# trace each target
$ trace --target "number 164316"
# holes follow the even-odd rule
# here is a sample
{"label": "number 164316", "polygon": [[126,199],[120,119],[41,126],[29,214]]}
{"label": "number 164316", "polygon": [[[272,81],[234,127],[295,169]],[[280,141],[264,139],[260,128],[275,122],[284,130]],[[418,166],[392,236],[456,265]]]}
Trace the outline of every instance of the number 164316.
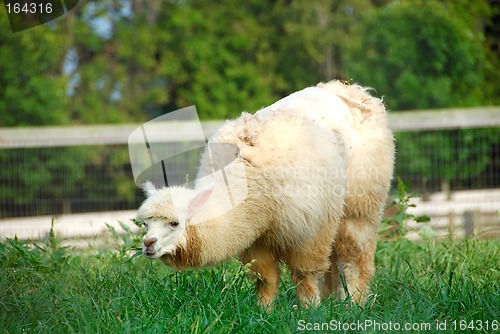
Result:
{"label": "number 164316", "polygon": [[52,7],[52,3],[48,2],[49,3],[37,3],[31,2],[33,3],[6,3],[7,12],[17,14],[22,13],[39,14],[43,14],[47,13],[48,14],[52,13],[53,8]]}

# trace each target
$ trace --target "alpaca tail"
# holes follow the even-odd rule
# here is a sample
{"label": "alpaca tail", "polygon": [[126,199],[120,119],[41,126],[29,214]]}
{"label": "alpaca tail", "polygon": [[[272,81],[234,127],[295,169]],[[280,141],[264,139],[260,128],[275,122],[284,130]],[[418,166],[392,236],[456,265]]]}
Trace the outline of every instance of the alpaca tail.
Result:
{"label": "alpaca tail", "polygon": [[351,108],[357,108],[363,112],[381,114],[386,114],[386,110],[382,99],[377,98],[370,95],[369,91],[373,89],[367,87],[363,87],[357,84],[350,84],[337,80],[333,80],[326,83],[320,83],[316,86],[319,88],[325,89],[335,94],[340,98]]}

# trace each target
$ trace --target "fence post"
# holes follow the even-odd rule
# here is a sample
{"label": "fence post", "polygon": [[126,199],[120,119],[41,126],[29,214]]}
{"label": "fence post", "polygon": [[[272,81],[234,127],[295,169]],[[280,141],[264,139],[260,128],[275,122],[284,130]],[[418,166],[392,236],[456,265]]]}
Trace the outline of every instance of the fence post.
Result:
{"label": "fence post", "polygon": [[467,210],[467,211],[464,212],[464,223],[465,235],[466,237],[470,237],[473,236],[474,231],[474,227],[473,216],[474,216],[472,211]]}
{"label": "fence post", "polygon": [[451,189],[449,181],[445,180],[442,180],[441,185],[441,191],[444,193],[445,197],[446,200],[449,201],[451,200]]}

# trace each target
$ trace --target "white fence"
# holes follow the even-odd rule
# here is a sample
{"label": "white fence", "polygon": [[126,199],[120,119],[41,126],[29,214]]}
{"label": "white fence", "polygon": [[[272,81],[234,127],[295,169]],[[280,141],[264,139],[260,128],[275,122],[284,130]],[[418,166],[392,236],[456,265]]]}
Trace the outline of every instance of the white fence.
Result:
{"label": "white fence", "polygon": [[[54,126],[36,127],[0,128],[0,149],[27,148],[99,145],[110,145],[127,144],[128,136],[141,124],[120,124],[116,125],[90,125],[67,127],[58,127]],[[500,127],[500,107],[483,107],[481,108],[471,108],[436,110],[389,112],[390,127],[395,131],[449,130],[454,129]],[[180,127],[176,133],[162,133],[164,141],[177,141],[189,137],[189,133]],[[224,121],[205,121],[202,125],[206,137],[210,137]]]}
{"label": "white fence", "polygon": [[[123,200],[124,188],[135,188],[131,172],[127,168],[126,144],[129,135],[140,124],[124,124],[120,125],[105,125],[65,127],[0,128],[0,169],[3,175],[1,187],[0,220],[0,237],[36,238],[49,232],[51,219],[55,216],[54,227],[62,237],[98,235],[107,230],[105,223],[116,224],[118,219],[127,224],[142,197],[139,191]],[[442,235],[453,234],[457,236],[472,234],[488,237],[500,235],[500,145],[491,145],[485,153],[490,160],[488,167],[473,180],[463,180],[459,191],[447,182],[443,182],[438,190],[425,184],[432,175],[420,175],[418,179],[412,180],[413,175],[405,175],[406,179],[425,195],[415,200],[417,207],[412,209],[415,214],[431,216],[431,225]],[[445,133],[453,132],[455,136],[461,136],[457,129],[475,129],[488,131],[485,135],[500,137],[500,106],[479,108],[394,112],[389,114],[390,124],[395,133],[414,134],[416,139],[422,133]],[[31,156],[43,152],[51,153],[40,157],[35,163],[50,164],[52,159],[72,159],[65,156],[63,147],[86,150],[85,169],[83,179],[106,173],[106,177],[93,182],[79,184],[83,196],[78,199],[74,193],[68,195],[65,188],[67,181],[64,169],[51,184],[57,184],[54,188],[29,192],[15,187],[32,178],[36,181],[39,172],[36,167],[24,171]],[[164,140],[174,142],[185,139],[189,133],[179,127],[176,132],[160,133]],[[221,121],[203,122],[202,127],[207,138],[223,123]],[[116,177],[116,173],[123,173],[111,190],[103,190],[99,187],[111,182],[109,177]],[[10,199],[8,194],[13,191],[32,194],[21,200]],[[415,156],[408,163],[411,171],[412,164],[418,165],[427,156]],[[93,151],[107,149],[98,156],[102,164],[96,168],[93,164],[97,158]],[[460,153],[461,137],[456,143],[451,154]],[[29,173],[27,180],[18,180],[20,176],[15,173],[17,167],[20,173]],[[41,211],[43,216],[25,217],[24,211],[28,215]],[[118,160],[116,169],[108,170],[113,160]],[[440,149],[441,143],[435,142],[436,149]],[[117,152],[121,152],[118,159],[113,154]],[[99,197],[106,193],[109,198]],[[475,147],[475,143],[469,143],[470,147]],[[36,206],[45,208],[37,211]],[[420,225],[410,224],[417,229]],[[465,170],[469,166],[459,166]],[[11,209],[9,205],[14,205],[16,209]],[[423,152],[430,155],[434,152]]]}

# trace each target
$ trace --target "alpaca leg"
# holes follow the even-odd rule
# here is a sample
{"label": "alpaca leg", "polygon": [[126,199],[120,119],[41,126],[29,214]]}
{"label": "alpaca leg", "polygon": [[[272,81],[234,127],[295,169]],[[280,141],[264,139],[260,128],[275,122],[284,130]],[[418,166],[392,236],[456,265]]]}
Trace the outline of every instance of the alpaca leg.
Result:
{"label": "alpaca leg", "polygon": [[297,286],[296,291],[302,305],[307,307],[317,305],[320,303],[321,299],[319,284],[319,280],[328,269],[329,265],[329,261],[328,257],[330,252],[330,243],[323,243],[325,244],[308,245],[302,248],[300,252],[296,250],[288,255],[285,259],[286,262],[291,271],[293,284]]}
{"label": "alpaca leg", "polygon": [[278,290],[280,273],[277,260],[273,255],[271,251],[257,247],[253,247],[246,251],[241,256],[241,261],[244,263],[250,263],[253,261],[250,268],[253,273],[253,276],[256,280],[256,287],[259,300],[258,303],[261,306],[266,308],[270,311],[272,309],[271,305],[275,297]]}
{"label": "alpaca leg", "polygon": [[302,305],[308,307],[313,306],[317,306],[321,301],[321,296],[318,282],[321,274],[317,272],[307,272],[296,270],[292,270],[292,280],[293,284],[297,286],[296,288],[297,294]]}
{"label": "alpaca leg", "polygon": [[326,299],[333,294],[336,294],[339,286],[340,286],[340,273],[338,267],[337,268],[338,256],[333,246],[332,248],[332,252],[330,256],[330,267],[324,276],[324,284],[323,295]]}
{"label": "alpaca leg", "polygon": [[339,225],[336,221],[335,223],[324,224],[318,233],[317,237],[312,239],[298,247],[288,252],[283,256],[284,260],[290,269],[292,274],[292,282],[297,286],[296,291],[302,305],[307,307],[320,304],[321,299],[320,280],[330,267],[329,257],[331,253],[332,245]]}
{"label": "alpaca leg", "polygon": [[332,267],[336,267],[340,273],[346,279],[343,283],[338,275],[333,281],[338,285],[340,298],[345,298],[348,294],[358,303],[364,302],[369,293],[369,284],[374,272],[374,258],[376,247],[377,229],[377,225],[360,219],[346,219],[341,225],[338,232],[332,255],[332,260],[336,260],[336,264],[332,262]]}

